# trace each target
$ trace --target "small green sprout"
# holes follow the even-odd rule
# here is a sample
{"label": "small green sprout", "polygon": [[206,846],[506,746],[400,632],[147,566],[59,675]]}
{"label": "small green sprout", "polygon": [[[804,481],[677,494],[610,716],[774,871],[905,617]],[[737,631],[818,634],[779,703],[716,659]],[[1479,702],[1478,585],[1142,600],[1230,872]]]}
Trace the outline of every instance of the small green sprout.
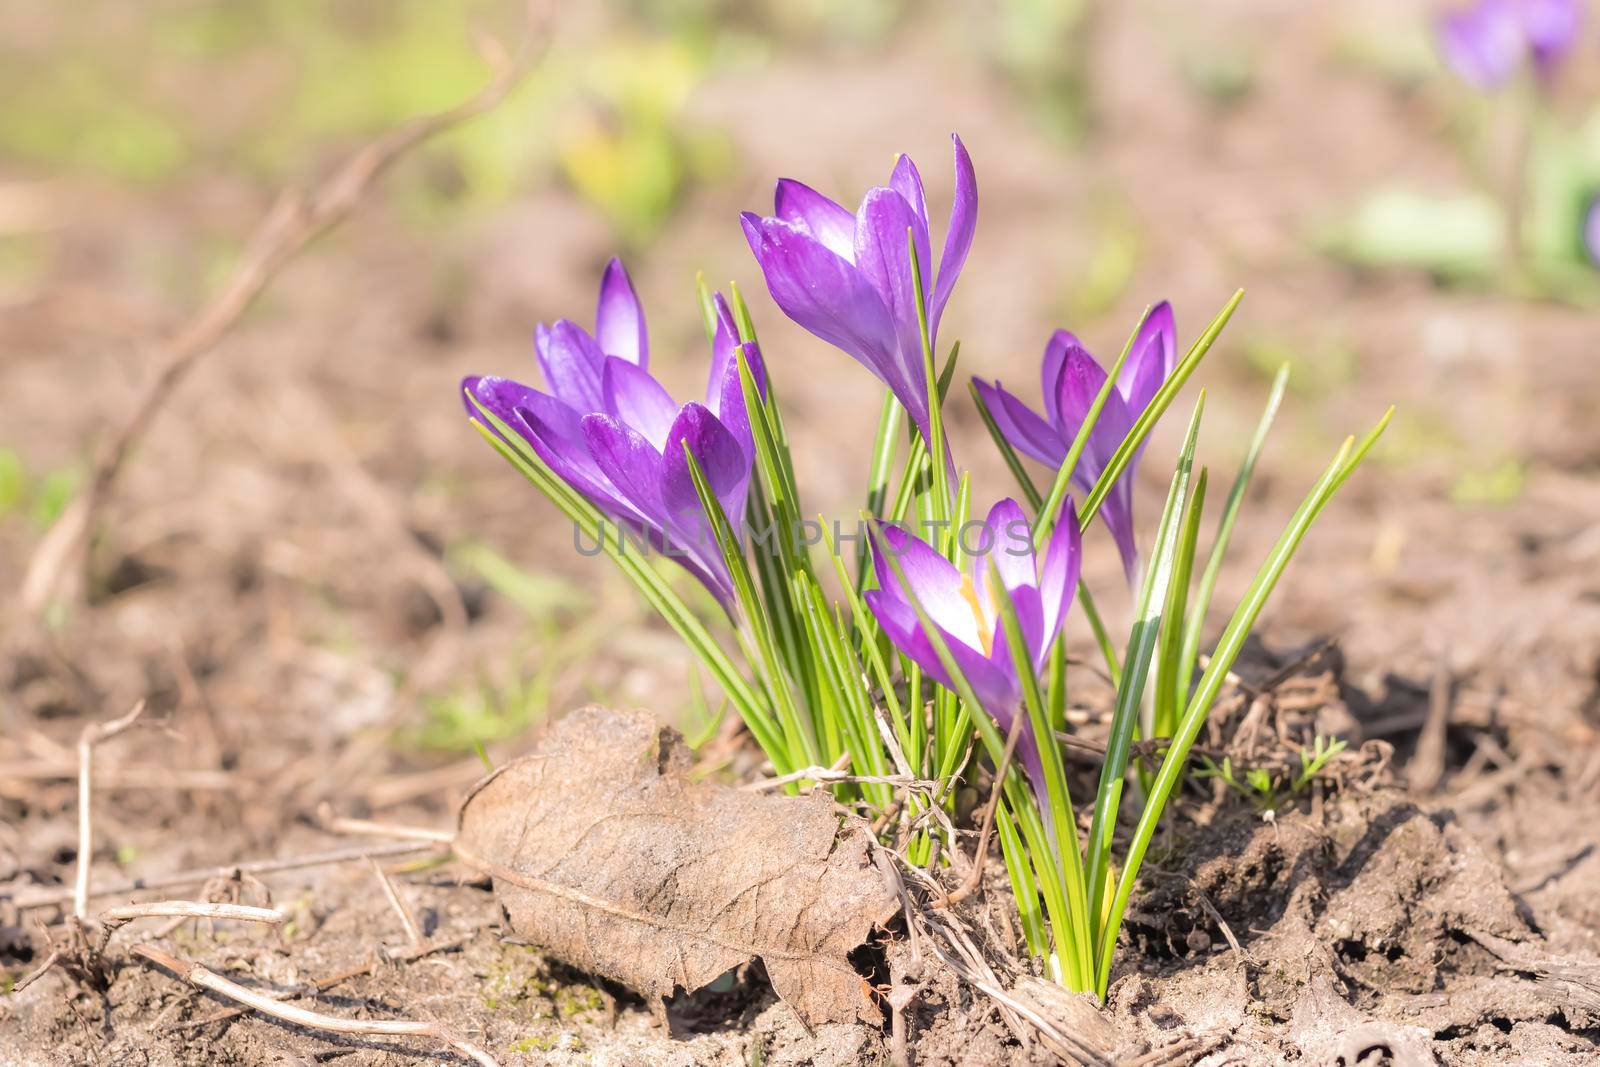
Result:
{"label": "small green sprout", "polygon": [[1220,766],[1208,756],[1200,756],[1201,767],[1193,772],[1195,778],[1220,780],[1229,788],[1252,802],[1262,811],[1274,810],[1285,800],[1301,795],[1332,759],[1347,748],[1347,741],[1317,735],[1310,749],[1302,747],[1299,754],[1301,769],[1288,783],[1287,793],[1280,794],[1281,778],[1264,767],[1255,767],[1239,771],[1234,768],[1230,757],[1224,757]]}

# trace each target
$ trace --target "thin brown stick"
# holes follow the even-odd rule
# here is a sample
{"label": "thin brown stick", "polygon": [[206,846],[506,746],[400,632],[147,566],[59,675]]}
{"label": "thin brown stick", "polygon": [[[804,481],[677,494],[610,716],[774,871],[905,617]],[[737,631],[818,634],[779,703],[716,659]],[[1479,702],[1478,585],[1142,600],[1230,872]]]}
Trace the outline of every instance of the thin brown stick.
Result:
{"label": "thin brown stick", "polygon": [[[1028,1030],[1021,1024],[1026,1020],[1064,1061],[1085,1064],[1095,1067],[1109,1067],[1112,1060],[1082,1037],[1066,1030],[1031,1004],[1027,998],[1014,995],[1003,988],[1001,979],[985,956],[965,933],[953,912],[945,908],[920,908],[913,905],[906,912],[907,925],[923,924],[924,940],[934,957],[964,980],[994,1000],[1007,1024],[1026,1046]],[[942,895],[942,890],[928,873],[897,856],[906,872],[931,901]]]}
{"label": "thin brown stick", "polygon": [[391,906],[398,916],[405,933],[413,946],[420,946],[425,940],[415,916],[407,902],[403,899],[393,881],[377,860],[369,856],[367,862],[382,888]]}
{"label": "thin brown stick", "polygon": [[1191,883],[1190,887],[1201,907],[1218,927],[1224,938],[1234,953],[1243,961],[1248,961],[1249,957],[1231,928],[1209,897],[1198,886]]}
{"label": "thin brown stick", "polygon": [[78,745],[79,772],[78,807],[78,846],[74,893],[74,915],[80,920],[86,919],[88,914],[89,882],[93,848],[92,792],[92,765],[94,748],[99,744],[114,737],[132,726],[144,712],[145,702],[141,700],[122,716],[107,723],[86,725],[81,733]]}
{"label": "thin brown stick", "polygon": [[[215,878],[227,878],[239,874],[264,874],[362,860],[368,857],[389,857],[436,849],[439,843],[431,841],[408,841],[369,845],[287,858],[248,861],[242,863],[189,870],[147,879],[133,879],[89,890],[89,898],[119,895],[135,892],[169,889],[186,885],[201,884]],[[19,911],[61,904],[74,898],[73,890],[47,889],[17,895],[12,905]]]}
{"label": "thin brown stick", "polygon": [[139,944],[132,947],[131,952],[171,972],[188,983],[210,991],[267,1015],[310,1028],[339,1033],[373,1036],[428,1037],[444,1042],[485,1067],[498,1067],[496,1061],[484,1050],[447,1032],[435,1022],[392,1019],[354,1020],[324,1014],[281,1002],[270,995],[240,985],[196,963],[179,959],[149,944]]}
{"label": "thin brown stick", "polygon": [[[312,982],[311,991],[321,993],[351,979],[372,974],[384,962],[377,956],[372,956],[364,963]],[[449,942],[433,943],[404,949],[384,951],[383,958],[391,962],[400,962],[421,958],[438,952],[449,951],[460,947],[466,939],[457,939]],[[162,1032],[170,1032],[200,1028],[241,1016],[252,1009],[243,1006],[224,1009],[197,1019],[192,1019],[166,1026]],[[309,994],[300,990],[288,990],[269,994],[274,1000],[288,1000]]]}
{"label": "thin brown stick", "polygon": [[289,916],[285,912],[275,909],[225,903],[168,900],[120,906],[102,911],[99,916],[100,922],[108,924],[122,924],[139,918],[154,917],[203,918],[258,922],[276,925],[286,922]]}
{"label": "thin brown stick", "polygon": [[10,992],[11,995],[21,993],[54,967],[61,960],[62,950],[58,948],[52,950],[36,968],[14,984]]}
{"label": "thin brown stick", "polygon": [[1430,687],[1428,713],[1418,738],[1414,754],[1406,771],[1407,782],[1414,789],[1423,793],[1434,792],[1443,780],[1446,768],[1448,727],[1454,702],[1455,678],[1450,665],[1449,650],[1447,645],[1439,650],[1436,670]]}
{"label": "thin brown stick", "polygon": [[318,823],[330,833],[382,837],[400,840],[424,841],[448,843],[454,840],[454,834],[448,831],[416,826],[383,823],[369,820],[336,816],[331,804],[324,802],[317,809]]}
{"label": "thin brown stick", "polygon": [[1253,697],[1271,693],[1299,671],[1325,653],[1338,647],[1341,640],[1337,637],[1331,637],[1320,642],[1296,657],[1265,680],[1255,685],[1242,681],[1230,672],[1228,677],[1239,688]]}
{"label": "thin brown stick", "polygon": [[228,333],[282,269],[311,242],[349,216],[378,178],[406,153],[427,140],[498,105],[525,74],[534,32],[531,4],[528,40],[514,61],[498,43],[484,42],[481,49],[492,71],[488,83],[478,94],[449,110],[404,124],[359,149],[327,178],[310,188],[284,191],[255,230],[238,265],[220,291],[159,348],[155,371],[140,396],[125,408],[126,415],[99,443],[84,489],[54,523],[32,555],[23,579],[20,603],[24,612],[35,617],[55,597],[65,575],[85,568],[90,532],[128,457],[164,405],[191,370]]}
{"label": "thin brown stick", "polygon": [[1001,761],[996,773],[981,826],[978,845],[972,863],[972,868],[962,885],[952,892],[944,895],[942,900],[935,905],[947,908],[965,899],[977,890],[981,883],[994,821],[1003,792],[1004,785],[1025,718],[1020,714],[1015,716],[1008,734]]}
{"label": "thin brown stick", "polygon": [[[97,772],[98,784],[103,788],[165,790],[201,792],[231,790],[240,784],[232,772],[203,769],[182,769],[124,764],[120,765],[102,765]],[[0,783],[22,783],[72,780],[79,776],[80,770],[77,762],[68,760],[40,760],[0,763]]]}
{"label": "thin brown stick", "polygon": [[839,769],[811,766],[777,777],[760,779],[742,786],[743,791],[754,792],[767,792],[794,782],[808,781],[818,784],[827,783],[880,784],[903,788],[918,789],[931,792],[939,787],[941,783],[901,774],[889,775],[854,775]]}

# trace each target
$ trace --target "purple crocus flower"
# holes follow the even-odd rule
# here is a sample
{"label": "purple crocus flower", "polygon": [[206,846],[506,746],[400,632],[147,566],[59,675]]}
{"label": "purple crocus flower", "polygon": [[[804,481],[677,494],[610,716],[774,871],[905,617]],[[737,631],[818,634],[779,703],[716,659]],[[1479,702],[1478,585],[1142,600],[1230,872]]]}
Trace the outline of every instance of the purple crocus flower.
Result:
{"label": "purple crocus flower", "polygon": [[[1010,446],[1053,469],[1059,469],[1107,377],[1103,368],[1072,333],[1058,329],[1045,349],[1041,376],[1045,415],[1039,415],[998,383],[974,379],[984,403]],[[1071,482],[1083,493],[1089,493],[1130,429],[1174,369],[1176,356],[1174,316],[1165,300],[1154,307],[1143,324],[1074,469]],[[1133,520],[1133,475],[1143,450],[1142,444],[1101,505],[1100,512],[1118,547],[1129,582],[1136,580],[1138,553]]]}
{"label": "purple crocus flower", "polygon": [[920,174],[909,156],[899,156],[887,186],[869,189],[855,214],[800,181],[782,179],[776,185],[774,217],[762,217],[747,211],[741,217],[745,233],[775,302],[797,324],[858,360],[888,386],[930,443],[929,404],[907,231],[913,233],[925,287],[929,335],[935,346],[941,317],[971,245],[977,214],[977,188],[971,160],[958,136],[952,135],[955,163],[954,195],[942,253],[936,271],[932,257],[929,217]]}
{"label": "purple crocus flower", "polygon": [[1580,0],[1478,0],[1472,5],[1441,16],[1437,29],[1440,48],[1448,65],[1464,80],[1482,89],[1494,89],[1508,80],[1525,59],[1531,59],[1540,76],[1550,78],[1575,42],[1583,21]]}
{"label": "purple crocus flower", "polygon": [[1600,193],[1590,199],[1584,214],[1582,236],[1583,247],[1592,265],[1600,269]]}
{"label": "purple crocus flower", "polygon": [[730,309],[720,294],[714,297],[718,319],[705,403],[677,404],[648,370],[648,340],[643,310],[623,265],[613,258],[602,277],[593,335],[568,319],[536,328],[535,347],[549,393],[494,375],[464,378],[468,415],[479,417],[472,399],[520,435],[554,473],[613,520],[667,552],[704,583],[731,614],[734,602],[732,581],[694,487],[682,445],[686,441],[735,529],[741,524],[755,452],[735,354],[741,347],[761,389],[765,390],[764,368],[756,344],[740,344]]}
{"label": "purple crocus flower", "polygon": [[[899,527],[879,522],[872,535],[877,588],[865,594],[866,603],[894,645],[932,678],[948,688],[955,688],[907,593],[907,589],[938,632],[985,713],[1007,734],[1022,708],[1022,688],[999,616],[989,572],[992,567],[1013,600],[1034,671],[1042,671],[1049,651],[1061,631],[1077,585],[1081,561],[1081,539],[1070,499],[1064,505],[1041,564],[1035,556],[1029,522],[1017,501],[1005,498],[991,508],[975,545],[972,530],[963,529],[962,544],[975,549],[972,574],[965,574],[936,550]],[[1046,796],[1039,746],[1030,729],[1018,737],[1016,754],[1042,803]],[[905,577],[903,586],[887,556],[893,555]]]}

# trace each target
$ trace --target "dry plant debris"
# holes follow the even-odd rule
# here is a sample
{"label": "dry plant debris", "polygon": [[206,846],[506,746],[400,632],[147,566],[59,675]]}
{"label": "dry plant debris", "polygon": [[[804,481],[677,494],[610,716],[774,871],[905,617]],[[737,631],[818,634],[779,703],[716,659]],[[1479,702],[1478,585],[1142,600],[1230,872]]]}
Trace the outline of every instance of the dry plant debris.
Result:
{"label": "dry plant debris", "polygon": [[456,854],[488,875],[515,931],[531,943],[589,971],[621,982],[660,1002],[678,991],[693,992],[752,958],[763,961],[775,991],[808,1024],[882,1020],[868,986],[846,958],[897,905],[892,889],[873,863],[866,823],[839,812],[824,793],[801,797],[758,795],[688,778],[692,754],[675,732],[660,728],[651,716],[590,706],[556,722],[536,753],[500,769],[475,788],[461,809]]}
{"label": "dry plant debris", "polygon": [[[319,236],[334,228],[362,204],[374,183],[395,163],[423,143],[498,106],[527,73],[534,44],[543,44],[542,15],[529,4],[526,40],[514,55],[490,37],[476,42],[492,74],[484,88],[452,108],[399,125],[363,146],[324,179],[306,188],[285,189],[252,234],[241,259],[217,294],[156,349],[156,368],[137,400],[125,407],[121,420],[98,444],[85,490],[73,499],[34,550],[21,584],[20,603],[23,616],[35,616],[65,587],[80,594],[82,582],[70,583],[70,576],[83,570],[96,518],[128,458],[161,409],[197,363],[221,341],[287,264]],[[430,571],[424,586],[437,593],[439,577]],[[441,610],[450,618],[451,600],[442,597]]]}

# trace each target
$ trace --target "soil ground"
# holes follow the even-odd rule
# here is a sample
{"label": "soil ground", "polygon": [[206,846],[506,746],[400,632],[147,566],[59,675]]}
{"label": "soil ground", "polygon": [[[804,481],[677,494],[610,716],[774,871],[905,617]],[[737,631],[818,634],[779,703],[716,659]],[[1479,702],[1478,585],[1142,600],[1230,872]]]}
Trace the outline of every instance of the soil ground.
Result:
{"label": "soil ground", "polygon": [[[1228,603],[1337,441],[1397,403],[1395,429],[1314,531],[1263,620],[1243,688],[1209,742],[1274,758],[1324,732],[1352,740],[1337,777],[1266,812],[1223,788],[1196,787],[1173,819],[1131,919],[1104,1021],[1106,1045],[1131,1063],[1592,1063],[1600,1058],[1600,584],[1600,422],[1592,313],[1413,277],[1356,275],[1315,255],[1307,235],[1386,177],[1444,189],[1470,181],[1442,132],[1457,86],[1398,84],[1348,59],[1340,42],[1366,20],[1416,34],[1422,5],[1338,4],[1145,2],[1101,5],[1092,60],[1091,134],[1075,151],[1048,134],[1016,89],[962,46],[959,17],[911,18],[875,46],[775,48],[766,63],[716,69],[689,97],[686,120],[723,132],[737,161],[724,182],[698,185],[630,266],[650,312],[655,362],[677,395],[693,395],[704,364],[688,279],[700,267],[751,292],[813,508],[852,515],[879,396],[858,368],[789,325],[767,304],[733,219],[786,173],[842,193],[881,180],[896,149],[920,159],[934,205],[947,200],[946,134],[958,129],[976,158],[983,201],[978,240],[946,320],[970,371],[1028,384],[1048,330],[1067,325],[1107,355],[1146,301],[1171,298],[1185,339],[1240,285],[1249,296],[1207,366],[1206,462],[1230,471],[1266,389],[1262,359],[1285,353],[1297,374],[1218,596]],[[77,849],[73,746],[82,727],[146,700],[152,722],[106,745],[96,797],[96,882],[347,847],[320,827],[318,809],[442,829],[483,764],[457,736],[429,748],[483,692],[499,700],[488,756],[499,764],[533,745],[515,709],[564,710],[596,698],[684,722],[691,706],[688,656],[612,573],[571,553],[568,530],[463,424],[454,388],[466,372],[530,374],[532,324],[587,313],[598,268],[618,242],[571,190],[553,179],[443,227],[418,228],[383,194],[283,274],[267,298],[182,387],[139,448],[103,520],[92,603],[37,627],[12,626],[0,660],[0,897],[70,883]],[[246,232],[271,200],[267,184],[221,166],[134,188],[0,164],[70,207],[50,229],[48,267],[0,296],[0,440],[40,471],[71,465],[145,378],[148,341],[180,323],[196,292],[151,278],[206,274],[206,250]],[[413,868],[389,864],[440,951],[334,984],[317,1002],[330,1013],[439,1018],[513,1063],[878,1063],[892,1051],[887,1027],[803,1027],[754,972],[657,1017],[639,998],[507,942],[492,895],[452,866]],[[411,1063],[440,1055],[435,1044],[330,1036],[252,1016],[207,1022],[226,1005],[114,950],[107,989],[74,988],[59,972],[0,1002],[0,1062],[11,1064]],[[360,965],[405,939],[369,868],[346,864],[271,874],[240,892],[293,910],[290,929],[180,928],[161,944],[252,985],[287,991]],[[933,981],[905,1014],[914,1063],[1047,1062],[1043,1046],[1021,1047],[981,994]],[[1207,44],[1252,58],[1250,90],[1227,100],[1195,89],[1183,61]],[[1137,246],[1130,282],[1093,310],[1073,303],[1118,233]],[[985,498],[1009,491],[974,416],[962,409],[952,432]],[[33,922],[0,910],[0,971],[15,981],[43,959]],[[0,515],[0,588],[15,589],[41,526]],[[485,548],[523,568],[523,609],[487,571]],[[1108,541],[1098,538],[1090,578],[1107,603],[1120,582]],[[13,11],[14,30],[49,38],[50,17]],[[1146,470],[1138,506],[1154,515],[1160,475]],[[1171,455],[1178,428],[1165,426],[1148,454]],[[1094,713],[1102,696],[1088,686],[1073,699]],[[1418,743],[1431,711],[1444,732]],[[1474,491],[1500,473],[1510,489]]]}

